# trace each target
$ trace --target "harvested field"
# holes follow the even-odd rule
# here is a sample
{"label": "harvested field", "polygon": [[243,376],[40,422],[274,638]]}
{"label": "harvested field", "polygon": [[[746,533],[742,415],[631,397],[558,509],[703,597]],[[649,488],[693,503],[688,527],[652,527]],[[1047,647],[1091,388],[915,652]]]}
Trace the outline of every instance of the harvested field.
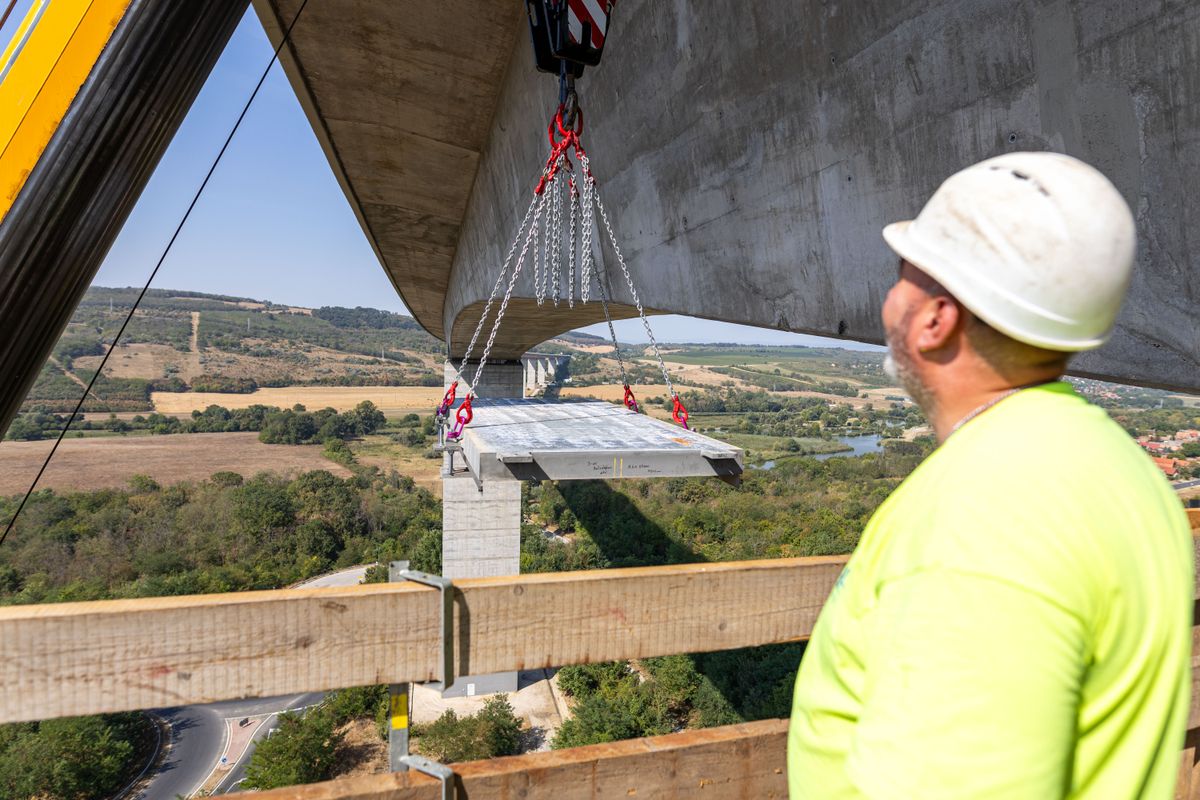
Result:
{"label": "harvested field", "polygon": [[[560,392],[560,397],[578,397],[593,398],[612,402],[621,401],[624,395],[624,387],[620,384],[599,384],[592,386],[563,386]],[[666,385],[654,384],[630,386],[639,401],[653,397],[664,397],[669,394]]]}
{"label": "harvested field", "polygon": [[727,383],[733,383],[737,389],[754,389],[755,387],[736,377],[719,374],[702,365],[691,365],[670,361],[665,362],[673,381],[699,387],[720,386]]}
{"label": "harvested field", "polygon": [[[244,377],[262,381],[271,381],[281,378],[298,381],[314,381],[348,375],[386,377],[399,371],[409,374],[431,371],[440,372],[440,367],[431,355],[405,350],[388,350],[389,358],[382,360],[374,356],[344,352],[317,346],[282,345],[264,339],[244,339],[245,346],[258,349],[252,354],[205,348],[201,352],[205,372],[231,377]],[[415,358],[417,362],[396,360],[396,356]]]}
{"label": "harvested field", "polygon": [[[106,366],[105,376],[117,378],[161,378],[168,375],[167,369],[170,365],[175,368],[174,374],[185,380],[190,380],[203,371],[198,358],[195,354],[178,350],[168,345],[139,343],[127,345],[119,345]],[[85,356],[74,359],[74,368],[81,370],[94,370],[100,363],[102,356]]]}
{"label": "harvested field", "polygon": [[376,466],[385,472],[393,468],[402,475],[411,477],[417,485],[440,497],[442,493],[441,469],[443,462],[442,458],[431,459],[424,456],[426,448],[405,446],[391,441],[391,436],[387,434],[375,434],[350,442],[350,446],[358,463],[365,466]]}
{"label": "harvested field", "polygon": [[[270,445],[259,442],[256,433],[213,433],[153,436],[65,439],[39,483],[39,487],[63,490],[84,490],[125,486],[133,474],[146,474],[163,484],[186,480],[201,480],[218,471],[229,470],[248,476],[264,471],[288,475],[321,468],[343,478],[352,474],[344,467],[323,457],[319,446]],[[0,443],[0,494],[7,495],[25,492],[53,443],[47,440],[30,442],[7,441]]]}
{"label": "harvested field", "polygon": [[[868,399],[853,397],[848,397],[808,390],[773,392],[772,396],[783,398],[790,397],[808,397],[821,399],[829,402],[849,405],[854,408],[862,408],[869,404],[873,404],[875,408],[885,408],[890,401],[884,401],[884,395],[902,391],[897,389],[870,390],[872,396]],[[559,396],[577,398],[592,398],[615,402],[623,398],[623,386],[619,384],[600,384],[592,386],[563,386]],[[666,397],[668,392],[667,387],[661,384],[633,385],[632,387],[639,401],[654,397]],[[685,385],[683,380],[678,387],[681,392],[698,387]],[[693,383],[701,383],[697,379]]]}
{"label": "harvested field", "polygon": [[363,400],[369,400],[390,417],[401,416],[408,413],[431,414],[445,392],[439,387],[348,387],[295,386],[262,389],[246,394],[207,392],[189,392],[179,393],[153,392],[151,398],[156,411],[167,414],[189,414],[194,410],[202,410],[213,404],[231,409],[244,408],[256,404],[289,408],[300,402],[310,411],[330,407],[340,411],[350,410]]}

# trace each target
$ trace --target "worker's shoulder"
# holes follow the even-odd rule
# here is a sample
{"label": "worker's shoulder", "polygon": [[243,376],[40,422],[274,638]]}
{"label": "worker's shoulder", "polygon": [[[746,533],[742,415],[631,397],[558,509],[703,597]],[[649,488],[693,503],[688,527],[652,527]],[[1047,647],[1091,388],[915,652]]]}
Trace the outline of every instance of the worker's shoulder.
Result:
{"label": "worker's shoulder", "polygon": [[[928,463],[902,502],[908,507],[898,517],[910,531],[895,536],[900,563],[975,572],[1046,593],[1058,593],[1066,575],[1074,576],[1079,586],[1098,588],[1116,574],[1116,561],[1139,558],[1147,541],[1157,541],[1163,550],[1176,551],[1187,521],[1168,483],[1131,438],[1102,411],[1070,392],[1058,390],[1025,397],[1018,396],[953,435]],[[908,552],[900,543],[907,538]]]}
{"label": "worker's shoulder", "polygon": [[1116,483],[1132,491],[1160,487],[1164,482],[1146,479],[1156,476],[1152,462],[1104,410],[1087,402],[1063,382],[1020,392],[961,431],[947,443],[950,461],[973,465],[971,470],[953,469],[948,475],[969,483],[972,473],[984,472],[996,486],[1019,489],[1023,497],[1055,496],[1068,489],[1078,495],[1102,491],[1107,484]]}

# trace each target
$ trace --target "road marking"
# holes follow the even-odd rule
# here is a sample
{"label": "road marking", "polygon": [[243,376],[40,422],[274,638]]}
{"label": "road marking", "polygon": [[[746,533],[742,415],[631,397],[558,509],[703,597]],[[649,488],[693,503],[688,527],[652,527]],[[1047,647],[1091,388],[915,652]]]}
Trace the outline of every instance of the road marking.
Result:
{"label": "road marking", "polygon": [[[199,784],[184,796],[189,798],[199,792],[221,765],[220,762],[220,755],[218,755],[217,762],[210,771]],[[229,726],[226,724],[222,724],[222,742],[218,752],[223,755],[228,745],[229,733]],[[220,718],[223,723],[227,721],[222,718]]]}
{"label": "road marking", "polygon": [[151,719],[156,731],[156,744],[152,755],[138,775],[131,780],[126,786],[113,796],[113,800],[121,800],[143,777],[149,769],[157,763],[160,754],[162,750],[162,729],[166,722],[152,714],[145,714]]}

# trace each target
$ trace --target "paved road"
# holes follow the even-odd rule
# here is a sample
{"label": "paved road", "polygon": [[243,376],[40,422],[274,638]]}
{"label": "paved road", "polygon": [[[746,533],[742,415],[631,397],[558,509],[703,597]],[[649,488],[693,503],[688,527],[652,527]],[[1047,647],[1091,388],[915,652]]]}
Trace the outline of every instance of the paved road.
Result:
{"label": "paved road", "polygon": [[[225,719],[276,713],[315,704],[324,697],[324,693],[307,693],[296,695],[227,701],[212,704],[162,709],[153,712],[169,722],[171,748],[160,769],[140,791],[131,796],[137,800],[174,800],[179,796],[187,797],[198,791],[217,765],[225,747]],[[368,568],[357,567],[321,577],[300,585],[304,588],[357,585]],[[213,794],[231,791],[245,776],[245,769],[253,749],[251,745]],[[277,717],[270,717],[254,736],[256,742],[277,726]]]}
{"label": "paved road", "polygon": [[1178,490],[1200,486],[1200,479],[1195,480],[1189,480],[1172,483],[1173,489]]}

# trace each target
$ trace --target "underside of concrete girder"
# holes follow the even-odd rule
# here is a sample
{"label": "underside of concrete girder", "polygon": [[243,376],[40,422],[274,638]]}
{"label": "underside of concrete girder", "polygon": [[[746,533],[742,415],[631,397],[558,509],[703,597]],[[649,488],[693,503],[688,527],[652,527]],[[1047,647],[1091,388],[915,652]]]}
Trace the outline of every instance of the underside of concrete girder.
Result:
{"label": "underside of concrete girder", "polygon": [[[1111,343],[1075,361],[1077,373],[1179,389],[1200,389],[1200,227],[1190,224],[1200,210],[1194,186],[1200,175],[1200,6],[1180,0],[1138,5],[1118,0],[878,0],[749,4],[728,0],[661,3],[631,1],[618,5],[601,67],[588,70],[578,85],[589,125],[583,134],[616,230],[646,306],[652,310],[865,341],[881,341],[878,307],[895,274],[895,261],[878,234],[884,223],[913,216],[942,179],[976,160],[1014,150],[1058,150],[1082,157],[1106,171],[1139,218],[1139,256],[1131,292]],[[294,32],[284,64],[381,261],[417,320],[461,355],[516,230],[545,155],[545,124],[556,102],[556,81],[534,70],[519,3],[327,0],[309,5]],[[604,318],[598,304],[536,307],[531,280],[522,277],[493,353],[511,359],[553,334]],[[276,41],[300,0],[256,0],[256,6]],[[616,286],[616,316],[631,315],[629,294]]]}

